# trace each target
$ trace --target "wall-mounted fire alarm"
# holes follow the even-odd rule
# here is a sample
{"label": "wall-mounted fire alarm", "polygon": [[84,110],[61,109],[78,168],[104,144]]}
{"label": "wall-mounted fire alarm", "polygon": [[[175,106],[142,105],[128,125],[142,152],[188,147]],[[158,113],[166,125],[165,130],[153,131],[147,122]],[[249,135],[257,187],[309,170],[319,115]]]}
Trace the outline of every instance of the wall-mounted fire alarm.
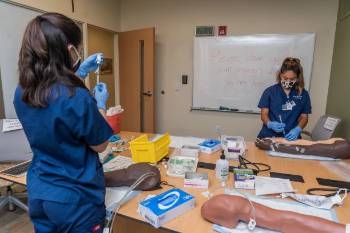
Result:
{"label": "wall-mounted fire alarm", "polygon": [[226,36],[227,34],[227,26],[218,26],[218,35],[221,36]]}

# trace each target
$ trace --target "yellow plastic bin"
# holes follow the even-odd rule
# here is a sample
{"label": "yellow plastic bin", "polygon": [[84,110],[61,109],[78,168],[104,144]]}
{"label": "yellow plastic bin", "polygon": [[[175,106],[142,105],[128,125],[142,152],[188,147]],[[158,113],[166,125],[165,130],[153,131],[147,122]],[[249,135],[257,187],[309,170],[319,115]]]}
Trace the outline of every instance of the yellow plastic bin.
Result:
{"label": "yellow plastic bin", "polygon": [[169,153],[170,135],[167,133],[152,141],[149,141],[148,136],[145,134],[138,137],[130,142],[129,141],[132,156],[132,160],[135,162],[145,162],[156,163],[166,156]]}

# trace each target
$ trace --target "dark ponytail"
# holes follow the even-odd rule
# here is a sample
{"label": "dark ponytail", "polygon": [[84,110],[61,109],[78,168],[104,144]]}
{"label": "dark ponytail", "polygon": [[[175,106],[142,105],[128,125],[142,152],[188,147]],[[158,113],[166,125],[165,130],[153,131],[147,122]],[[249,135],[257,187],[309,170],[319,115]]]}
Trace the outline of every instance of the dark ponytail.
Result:
{"label": "dark ponytail", "polygon": [[19,74],[19,83],[23,90],[22,100],[26,103],[34,107],[46,107],[48,103],[48,99],[51,92],[52,85],[56,83],[60,83],[67,86],[73,96],[75,87],[79,87],[86,88],[84,82],[74,74],[72,64],[71,58],[68,51],[68,45],[71,44],[78,48],[81,41],[81,30],[72,20],[65,16],[57,13],[46,13],[31,20],[26,29],[24,34],[18,62]]}

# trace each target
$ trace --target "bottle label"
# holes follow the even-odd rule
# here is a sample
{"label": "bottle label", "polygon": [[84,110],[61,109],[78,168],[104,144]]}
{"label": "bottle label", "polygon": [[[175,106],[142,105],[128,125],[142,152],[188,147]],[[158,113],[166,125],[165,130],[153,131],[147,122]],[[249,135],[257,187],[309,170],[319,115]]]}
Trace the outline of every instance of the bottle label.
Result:
{"label": "bottle label", "polygon": [[216,173],[216,177],[221,180],[227,180],[228,176],[228,172],[229,173],[227,168],[220,168],[222,169],[218,169]]}
{"label": "bottle label", "polygon": [[221,176],[224,177],[228,176],[228,169],[224,168],[222,168],[221,171]]}

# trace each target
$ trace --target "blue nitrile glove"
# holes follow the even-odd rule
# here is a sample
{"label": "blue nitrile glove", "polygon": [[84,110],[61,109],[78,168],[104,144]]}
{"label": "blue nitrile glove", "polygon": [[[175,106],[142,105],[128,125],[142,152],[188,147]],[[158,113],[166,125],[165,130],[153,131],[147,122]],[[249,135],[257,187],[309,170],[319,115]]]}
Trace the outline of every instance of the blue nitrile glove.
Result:
{"label": "blue nitrile glove", "polygon": [[97,102],[97,106],[99,109],[103,109],[106,110],[106,102],[109,96],[109,95],[106,84],[101,82],[97,84],[94,89],[94,95]]}
{"label": "blue nitrile glove", "polygon": [[[81,63],[83,64],[81,64],[76,72],[76,74],[80,77],[84,79],[89,73],[97,70],[97,69],[103,62],[104,56],[103,58],[103,53],[97,53],[90,56]],[[100,55],[102,59],[101,61],[98,61],[98,55]]]}
{"label": "blue nitrile glove", "polygon": [[270,121],[267,123],[267,127],[270,129],[271,129],[276,132],[279,133],[284,131],[285,125],[286,124],[274,121]]}
{"label": "blue nitrile glove", "polygon": [[285,138],[290,141],[292,141],[298,139],[299,136],[302,131],[302,129],[298,126],[296,127],[292,129],[291,129],[289,133],[285,135]]}
{"label": "blue nitrile glove", "polygon": [[115,134],[116,135],[112,135],[109,139],[109,142],[114,143],[120,140],[121,138],[119,135]]}

